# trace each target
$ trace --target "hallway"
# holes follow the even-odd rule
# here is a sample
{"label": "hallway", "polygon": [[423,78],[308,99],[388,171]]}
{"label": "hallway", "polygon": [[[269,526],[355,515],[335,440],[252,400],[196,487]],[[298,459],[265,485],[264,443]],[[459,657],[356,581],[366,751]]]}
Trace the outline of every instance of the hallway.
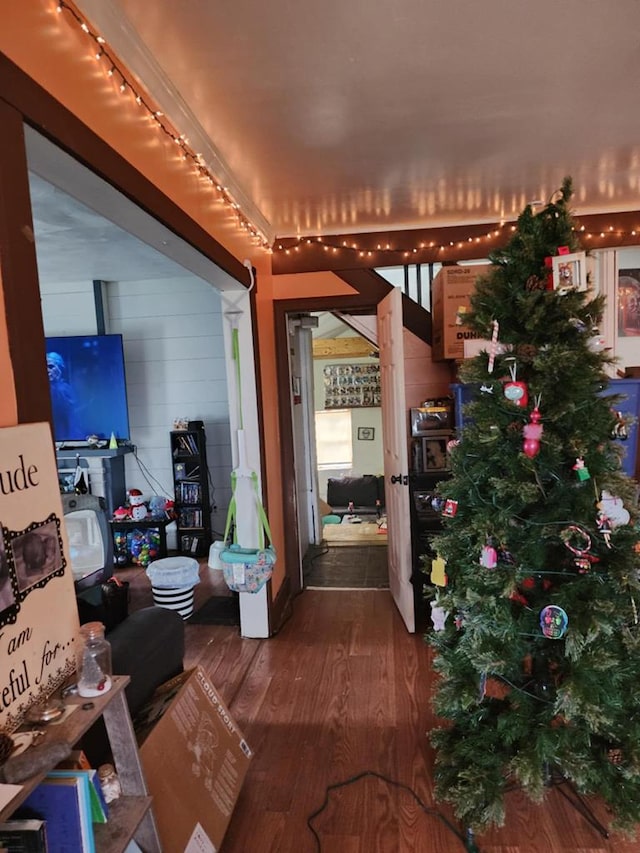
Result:
{"label": "hallway", "polygon": [[[186,624],[186,668],[201,663],[221,693],[255,754],[220,853],[384,853],[461,853],[466,848],[455,832],[434,814],[424,814],[410,792],[371,776],[331,792],[327,808],[312,821],[322,844],[318,845],[306,822],[322,805],[328,788],[369,770],[412,789],[427,807],[433,810],[432,755],[426,734],[435,722],[428,703],[431,683],[430,652],[421,635],[408,635],[387,590],[309,590],[294,600],[293,611],[279,633],[267,641],[242,639],[236,627]],[[603,840],[556,792],[551,790],[544,806],[533,807],[517,791],[507,796],[507,827],[476,839],[482,853],[633,853],[638,844],[623,839]],[[151,593],[143,569],[132,569],[118,573],[132,582],[132,608],[151,604]],[[226,589],[219,576],[203,566],[196,594],[196,608],[213,592],[219,596]],[[451,818],[448,808],[438,805],[443,814]],[[606,814],[599,808],[598,815],[607,824]]]}

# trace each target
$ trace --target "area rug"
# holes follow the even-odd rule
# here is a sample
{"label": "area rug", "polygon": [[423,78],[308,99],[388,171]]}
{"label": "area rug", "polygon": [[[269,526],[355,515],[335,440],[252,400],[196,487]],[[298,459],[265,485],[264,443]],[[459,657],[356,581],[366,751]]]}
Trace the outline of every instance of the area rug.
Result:
{"label": "area rug", "polygon": [[307,588],[384,589],[389,587],[387,557],[387,546],[351,546],[341,545],[340,547],[310,548],[303,562],[304,583]]}
{"label": "area rug", "polygon": [[239,598],[236,594],[228,596],[213,596],[206,601],[187,621],[188,624],[222,625],[240,625]]}

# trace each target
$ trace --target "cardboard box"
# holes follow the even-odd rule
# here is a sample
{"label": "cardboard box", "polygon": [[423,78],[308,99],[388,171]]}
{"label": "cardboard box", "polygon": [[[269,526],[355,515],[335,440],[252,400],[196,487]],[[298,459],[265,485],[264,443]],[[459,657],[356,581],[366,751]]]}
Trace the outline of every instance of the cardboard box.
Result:
{"label": "cardboard box", "polygon": [[167,694],[155,707],[165,706],[164,711],[140,746],[140,754],[148,788],[153,798],[153,810],[163,850],[168,853],[214,853],[220,847],[250,763],[252,753],[228,710],[203,669],[197,666],[188,676],[173,699],[167,704]]}
{"label": "cardboard box", "polygon": [[432,315],[433,319],[432,344],[432,358],[436,361],[464,358],[464,340],[473,340],[481,337],[464,325],[464,314],[470,310],[470,298],[475,288],[476,279],[490,271],[491,265],[456,266],[443,267],[435,277],[432,288]]}

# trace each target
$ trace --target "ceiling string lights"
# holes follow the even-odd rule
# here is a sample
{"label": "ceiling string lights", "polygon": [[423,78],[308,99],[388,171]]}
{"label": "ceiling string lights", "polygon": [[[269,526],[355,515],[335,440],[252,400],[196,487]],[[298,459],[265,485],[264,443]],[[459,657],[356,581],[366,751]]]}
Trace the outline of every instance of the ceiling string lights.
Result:
{"label": "ceiling string lights", "polygon": [[380,254],[392,254],[406,259],[416,254],[433,253],[441,253],[452,247],[459,249],[470,244],[481,244],[489,241],[493,242],[507,229],[514,231],[515,225],[506,226],[502,225],[482,236],[470,236],[463,240],[448,241],[445,245],[434,241],[423,241],[410,248],[401,248],[388,242],[378,242],[374,245],[365,246],[352,240],[324,237],[300,237],[293,244],[286,241],[276,243],[274,250],[288,255],[299,251],[306,246],[320,245],[325,251],[333,253],[344,252],[356,253],[360,258],[373,257]]}
{"label": "ceiling string lights", "polygon": [[[491,247],[487,244],[499,244],[501,238],[516,230],[515,224],[501,224],[482,235],[469,236],[463,239],[451,240],[443,243],[432,240],[423,240],[411,247],[399,247],[385,241],[367,245],[348,239],[316,236],[310,237],[299,237],[293,243],[289,238],[275,243],[273,251],[287,255],[298,253],[309,247],[321,246],[324,251],[334,254],[345,252],[355,254],[361,258],[373,258],[377,256],[391,255],[405,260],[415,255],[426,256],[436,261],[446,257],[448,250],[460,250],[472,244],[484,248],[484,255]],[[638,237],[640,229],[624,230],[610,224],[603,230],[590,231],[583,225],[574,228],[583,241],[589,241],[587,248],[598,248],[595,244],[600,239],[616,239],[623,240]]]}
{"label": "ceiling string lights", "polygon": [[186,136],[177,132],[170,124],[161,110],[151,103],[148,96],[119,62],[107,45],[104,38],[92,30],[73,6],[63,0],[57,0],[56,7],[57,13],[67,15],[67,19],[77,25],[92,43],[91,47],[96,61],[104,67],[106,76],[115,80],[121,94],[132,98],[150,120],[155,128],[166,135],[177,147],[183,160],[216,192],[218,200],[233,212],[239,227],[250,235],[254,242],[262,248],[271,251],[268,240],[243,212],[226,187],[220,183],[207,167],[201,154],[196,153],[190,146]]}

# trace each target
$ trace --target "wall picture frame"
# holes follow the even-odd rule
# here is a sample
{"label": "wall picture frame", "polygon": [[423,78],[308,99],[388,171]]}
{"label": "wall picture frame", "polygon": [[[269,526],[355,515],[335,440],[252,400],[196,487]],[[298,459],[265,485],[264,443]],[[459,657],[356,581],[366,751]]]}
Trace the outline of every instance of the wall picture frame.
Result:
{"label": "wall picture frame", "polygon": [[553,289],[565,293],[571,291],[586,291],[588,287],[586,252],[577,252],[553,256],[552,264]]}
{"label": "wall picture frame", "polygon": [[371,427],[358,427],[357,432],[357,439],[367,441],[373,441],[375,437],[375,428]]}
{"label": "wall picture frame", "polygon": [[447,452],[447,442],[450,436],[439,436],[441,437],[422,438],[422,459],[424,472],[441,471],[449,470],[449,462]]}

